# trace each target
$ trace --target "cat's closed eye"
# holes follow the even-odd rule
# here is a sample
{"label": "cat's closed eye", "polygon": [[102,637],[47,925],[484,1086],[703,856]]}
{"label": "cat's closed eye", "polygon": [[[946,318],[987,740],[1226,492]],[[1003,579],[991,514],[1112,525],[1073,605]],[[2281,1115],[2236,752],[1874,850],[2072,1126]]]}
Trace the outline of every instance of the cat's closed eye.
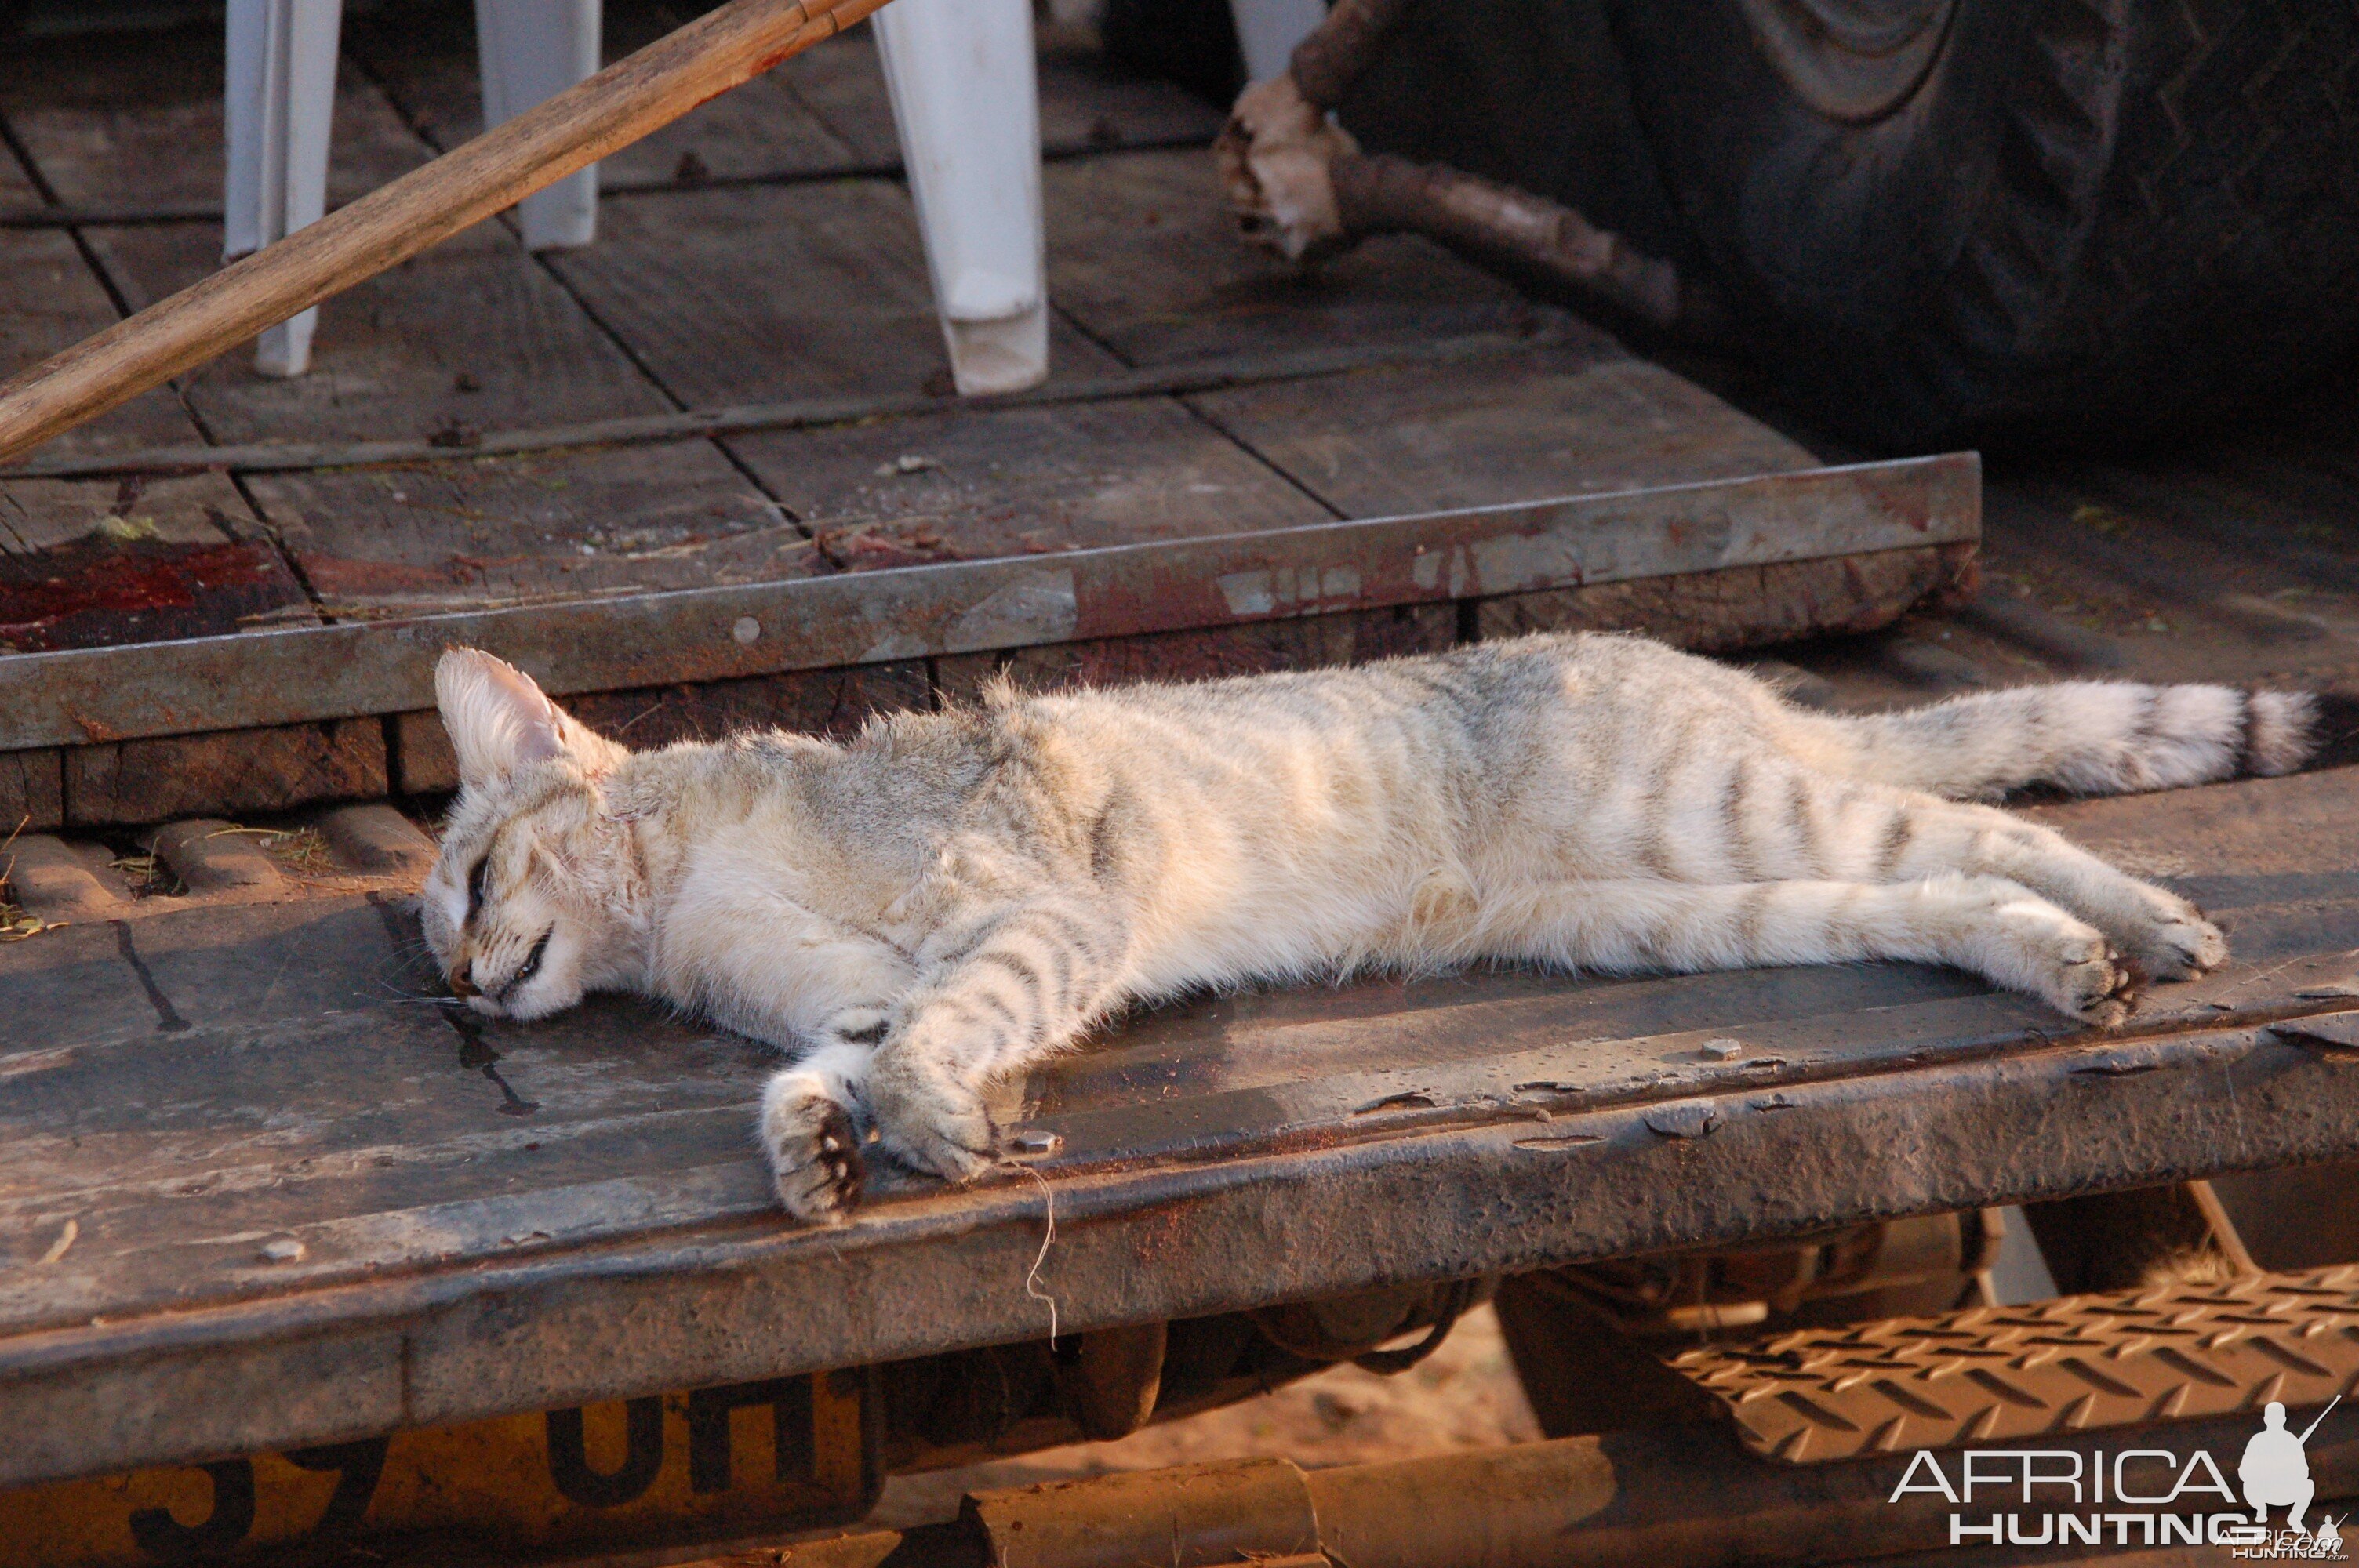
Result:
{"label": "cat's closed eye", "polygon": [[469,875],[467,889],[468,895],[464,921],[472,922],[476,917],[484,899],[490,866],[490,856],[488,850],[477,861]]}

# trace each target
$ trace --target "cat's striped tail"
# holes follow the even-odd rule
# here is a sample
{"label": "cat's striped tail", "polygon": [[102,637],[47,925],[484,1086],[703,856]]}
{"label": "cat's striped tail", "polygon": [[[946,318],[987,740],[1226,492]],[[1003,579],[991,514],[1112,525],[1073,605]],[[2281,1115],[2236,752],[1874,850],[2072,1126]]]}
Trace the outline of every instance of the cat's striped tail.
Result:
{"label": "cat's striped tail", "polygon": [[2359,699],[2299,692],[2252,691],[2213,685],[2153,686],[2123,682],[2070,682],[1965,696],[1917,709],[1836,719],[1845,752],[1841,772],[1958,799],[1989,799],[2040,784],[2082,795],[2107,795],[2164,789],[2241,777],[2284,774],[2320,762],[2344,760],[2359,732]]}

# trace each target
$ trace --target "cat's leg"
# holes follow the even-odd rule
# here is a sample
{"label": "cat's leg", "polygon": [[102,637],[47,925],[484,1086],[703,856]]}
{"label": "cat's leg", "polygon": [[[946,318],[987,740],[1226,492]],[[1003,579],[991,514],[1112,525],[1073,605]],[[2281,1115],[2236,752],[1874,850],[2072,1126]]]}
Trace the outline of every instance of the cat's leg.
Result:
{"label": "cat's leg", "polygon": [[2178,895],[2132,878],[2049,830],[1990,806],[1948,801],[1928,794],[1814,771],[1753,754],[1734,758],[1715,808],[1701,807],[1684,826],[1689,843],[1715,846],[1710,852],[1743,880],[1810,879],[1895,882],[1949,873],[2005,878],[2026,886],[2103,931],[2148,974],[2159,979],[2185,979],[2216,967],[2226,956],[2225,939],[2194,904]]}
{"label": "cat's leg", "polygon": [[1483,946],[1491,955],[1597,970],[1693,972],[1759,966],[1902,959],[1952,965],[2039,999],[2086,1022],[2110,1026],[2127,1013],[2131,976],[2114,961],[2104,934],[2018,884],[1997,878],[1946,875],[1897,884],[1809,881],[1714,884],[1642,881],[1575,881],[1508,891],[1484,900]]}
{"label": "cat's leg", "polygon": [[870,1067],[866,1088],[880,1141],[890,1153],[917,1169],[958,1182],[978,1175],[997,1158],[997,1132],[984,1106],[983,1092],[990,1083],[1067,1045],[1116,999],[1128,935],[1119,916],[1088,898],[1049,896],[995,913],[945,941],[954,956],[944,958],[904,998]]}
{"label": "cat's leg", "polygon": [[2006,878],[2031,889],[2101,929],[2147,974],[2164,980],[2202,975],[2224,961],[2228,949],[2224,935],[2190,900],[2124,873],[2052,830],[1994,807],[1947,802],[1899,791],[1878,792],[1898,797],[1885,803],[1886,846],[1905,833],[1908,844],[1897,857],[1877,852],[1877,869],[1892,879],[1950,872]]}

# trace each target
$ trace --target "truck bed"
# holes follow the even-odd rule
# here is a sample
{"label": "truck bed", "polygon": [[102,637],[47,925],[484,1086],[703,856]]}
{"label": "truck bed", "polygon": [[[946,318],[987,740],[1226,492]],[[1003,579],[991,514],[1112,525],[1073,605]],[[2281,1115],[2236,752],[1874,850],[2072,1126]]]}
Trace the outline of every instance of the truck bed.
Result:
{"label": "truck bed", "polygon": [[2076,839],[2189,892],[2230,928],[2235,961],[2203,981],[2156,988],[2128,1028],[2096,1033],[1953,972],[1893,964],[1605,980],[1517,970],[1214,997],[1138,1015],[1010,1092],[1003,1117],[1032,1155],[962,1191],[882,1169],[851,1227],[808,1231],[777,1211],[749,1132],[766,1052],[624,998],[531,1025],[480,1020],[440,999],[397,881],[325,866],[305,839],[278,892],[156,898],[0,949],[0,1185],[10,1216],[0,1289],[0,1483],[349,1438],[408,1426],[884,1360],[1049,1333],[1158,1321],[1381,1284],[1810,1231],[1843,1223],[2328,1159],[2359,1147],[2359,773],[2343,771],[2039,809]]}

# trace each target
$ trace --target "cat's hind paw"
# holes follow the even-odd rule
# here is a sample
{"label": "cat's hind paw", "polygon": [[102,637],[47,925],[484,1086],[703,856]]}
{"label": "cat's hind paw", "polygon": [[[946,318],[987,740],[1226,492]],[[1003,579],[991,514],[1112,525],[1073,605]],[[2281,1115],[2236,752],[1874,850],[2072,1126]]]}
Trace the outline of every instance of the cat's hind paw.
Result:
{"label": "cat's hind paw", "polygon": [[808,1223],[834,1226],[847,1223],[857,1206],[864,1180],[855,1128],[847,1109],[812,1087],[799,1083],[789,1075],[780,1075],[766,1092],[760,1124],[761,1140],[781,1202],[792,1216]]}
{"label": "cat's hind paw", "polygon": [[1984,973],[2001,983],[2033,994],[2085,1024],[2110,1028],[2126,1021],[2147,977],[2136,958],[2125,958],[2099,930],[2017,884],[1993,880],[1978,888],[1991,902]]}

